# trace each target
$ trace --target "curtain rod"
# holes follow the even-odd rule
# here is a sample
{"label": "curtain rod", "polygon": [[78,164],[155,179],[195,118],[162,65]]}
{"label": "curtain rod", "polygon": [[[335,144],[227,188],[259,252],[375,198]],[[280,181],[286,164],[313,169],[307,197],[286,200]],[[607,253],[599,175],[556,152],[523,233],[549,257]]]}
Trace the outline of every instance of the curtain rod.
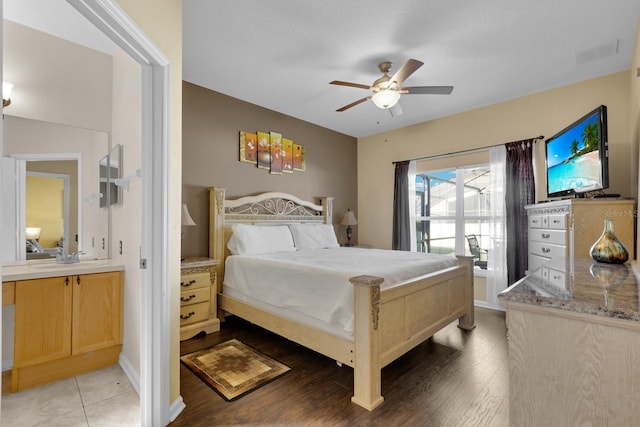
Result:
{"label": "curtain rod", "polygon": [[[471,149],[462,150],[454,152],[423,157],[410,159],[399,161],[393,161],[392,164],[395,164],[400,162],[409,160],[418,161],[423,160],[436,159],[444,157],[475,153],[476,152],[484,151],[490,148],[508,144],[509,143],[503,144],[496,144],[488,146]],[[528,139],[536,140],[540,140],[544,139],[544,135],[540,135],[540,136]],[[518,141],[511,141],[514,142],[520,142]],[[521,141],[526,141],[525,139]]]}

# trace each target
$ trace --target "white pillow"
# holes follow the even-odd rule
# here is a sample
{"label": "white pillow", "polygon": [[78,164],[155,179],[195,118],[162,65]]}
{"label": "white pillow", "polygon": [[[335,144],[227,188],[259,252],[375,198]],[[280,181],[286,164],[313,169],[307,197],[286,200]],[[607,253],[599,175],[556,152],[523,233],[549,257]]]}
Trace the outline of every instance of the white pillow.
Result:
{"label": "white pillow", "polygon": [[290,230],[286,225],[278,226],[261,226],[242,224],[232,224],[232,235],[227,245],[228,248],[233,255],[252,255],[294,251],[296,250]]}
{"label": "white pillow", "polygon": [[289,224],[289,227],[293,236],[294,243],[297,250],[308,249],[314,249],[333,248],[340,247],[336,237],[334,227],[329,224]]}

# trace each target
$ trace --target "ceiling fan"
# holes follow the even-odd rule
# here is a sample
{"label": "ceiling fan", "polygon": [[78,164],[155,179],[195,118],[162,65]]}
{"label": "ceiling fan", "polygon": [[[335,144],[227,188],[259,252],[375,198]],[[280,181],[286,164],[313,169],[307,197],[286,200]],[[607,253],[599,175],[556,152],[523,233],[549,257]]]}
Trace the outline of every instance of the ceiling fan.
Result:
{"label": "ceiling fan", "polygon": [[453,86],[426,86],[404,87],[400,86],[407,78],[423,65],[423,62],[413,59],[409,59],[391,78],[388,74],[393,65],[391,61],[383,61],[377,66],[384,75],[373,82],[372,86],[361,84],[334,80],[329,83],[331,84],[371,90],[373,94],[344,106],[335,111],[341,112],[371,99],[376,106],[383,109],[388,109],[396,105],[402,94],[434,94],[449,95],[453,90]]}

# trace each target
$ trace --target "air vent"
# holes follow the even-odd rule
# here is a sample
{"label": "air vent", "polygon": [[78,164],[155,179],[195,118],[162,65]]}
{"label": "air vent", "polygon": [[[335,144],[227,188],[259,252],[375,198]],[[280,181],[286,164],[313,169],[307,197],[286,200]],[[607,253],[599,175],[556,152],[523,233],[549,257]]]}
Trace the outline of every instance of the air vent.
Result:
{"label": "air vent", "polygon": [[575,60],[577,65],[581,65],[590,62],[602,59],[617,54],[619,49],[619,38],[613,41],[606,44],[595,47],[594,48],[575,53]]}

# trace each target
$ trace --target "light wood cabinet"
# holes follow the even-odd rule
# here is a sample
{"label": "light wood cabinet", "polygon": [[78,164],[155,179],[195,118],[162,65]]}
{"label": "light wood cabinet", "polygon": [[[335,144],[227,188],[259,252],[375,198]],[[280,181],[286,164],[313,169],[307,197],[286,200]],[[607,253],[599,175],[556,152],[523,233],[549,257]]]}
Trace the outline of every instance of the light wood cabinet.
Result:
{"label": "light wood cabinet", "polygon": [[203,257],[186,258],[181,264],[180,327],[180,340],[185,340],[191,338],[201,332],[211,333],[220,330],[220,322],[217,316],[217,275],[216,268],[219,263],[217,260]]}
{"label": "light wood cabinet", "polygon": [[123,271],[15,281],[15,334],[14,365],[12,375],[12,390],[16,391],[84,373],[116,363],[122,346]]}
{"label": "light wood cabinet", "polygon": [[531,205],[526,207],[528,218],[528,271],[534,271],[553,258],[557,262],[567,261],[576,258],[589,258],[591,245],[600,237],[603,230],[605,219],[612,219],[614,223],[614,232],[630,251],[630,259],[634,259],[634,245],[635,201],[631,199],[573,199],[542,203]]}
{"label": "light wood cabinet", "polygon": [[2,282],[2,305],[11,305],[15,304],[15,281]]}

